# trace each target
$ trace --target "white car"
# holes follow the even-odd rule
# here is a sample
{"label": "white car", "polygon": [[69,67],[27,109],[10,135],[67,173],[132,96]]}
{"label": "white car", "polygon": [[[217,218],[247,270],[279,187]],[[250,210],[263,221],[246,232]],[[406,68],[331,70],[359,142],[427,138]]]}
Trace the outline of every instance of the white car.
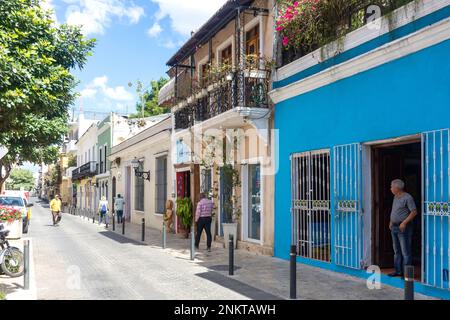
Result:
{"label": "white car", "polygon": [[31,212],[30,208],[34,205],[28,202],[26,198],[23,196],[12,194],[5,193],[5,194],[0,195],[0,206],[11,207],[22,212],[23,229],[23,233],[28,233],[29,224],[30,222]]}

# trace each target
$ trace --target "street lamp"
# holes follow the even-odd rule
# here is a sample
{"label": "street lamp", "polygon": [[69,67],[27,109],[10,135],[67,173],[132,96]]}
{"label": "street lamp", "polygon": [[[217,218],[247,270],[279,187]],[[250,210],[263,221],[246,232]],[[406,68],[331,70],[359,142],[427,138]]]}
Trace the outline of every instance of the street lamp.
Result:
{"label": "street lamp", "polygon": [[146,171],[139,171],[140,161],[136,158],[131,162],[132,168],[133,168],[135,172],[135,176],[143,179],[146,180],[150,181],[150,171],[144,172]]}

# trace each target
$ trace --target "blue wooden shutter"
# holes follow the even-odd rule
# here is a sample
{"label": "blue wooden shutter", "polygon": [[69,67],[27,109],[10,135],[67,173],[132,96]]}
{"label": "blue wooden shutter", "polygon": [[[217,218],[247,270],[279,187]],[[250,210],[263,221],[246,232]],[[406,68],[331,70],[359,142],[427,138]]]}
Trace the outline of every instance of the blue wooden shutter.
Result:
{"label": "blue wooden shutter", "polygon": [[361,215],[362,211],[362,177],[361,144],[351,144],[334,147],[334,193],[335,197],[334,202],[334,224],[333,229],[334,237],[334,262],[338,265],[356,269],[362,268],[362,249],[363,244]]}
{"label": "blue wooden shutter", "polygon": [[422,279],[425,284],[444,289],[449,289],[450,245],[450,129],[428,132],[423,134],[423,145],[422,149],[423,157],[423,204],[422,227],[422,238],[423,242],[422,253]]}

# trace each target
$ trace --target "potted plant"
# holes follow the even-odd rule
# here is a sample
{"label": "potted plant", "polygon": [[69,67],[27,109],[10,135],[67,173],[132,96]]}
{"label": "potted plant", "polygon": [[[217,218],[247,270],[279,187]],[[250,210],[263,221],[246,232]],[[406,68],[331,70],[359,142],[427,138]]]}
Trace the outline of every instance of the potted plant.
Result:
{"label": "potted plant", "polygon": [[4,225],[5,230],[9,230],[10,232],[8,238],[13,239],[20,239],[22,236],[22,211],[9,207],[0,206],[0,224]]}
{"label": "potted plant", "polygon": [[186,230],[186,234],[185,235],[187,239],[189,236],[190,227],[191,227],[193,219],[192,204],[192,200],[188,197],[185,198],[181,198],[177,199],[177,208],[176,212],[177,216],[181,219],[181,223],[182,227]]}

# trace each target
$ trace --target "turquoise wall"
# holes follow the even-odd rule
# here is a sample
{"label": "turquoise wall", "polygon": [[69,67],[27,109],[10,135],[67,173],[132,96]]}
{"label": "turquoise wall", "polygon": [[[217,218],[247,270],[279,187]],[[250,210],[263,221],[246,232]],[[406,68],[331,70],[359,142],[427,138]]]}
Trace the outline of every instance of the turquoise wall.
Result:
{"label": "turquoise wall", "polygon": [[[287,259],[289,255],[291,229],[290,220],[291,193],[290,182],[290,155],[298,152],[328,148],[338,145],[392,138],[446,128],[450,128],[450,40],[444,42],[416,53],[299,96],[290,99],[276,105],[275,110],[275,128],[279,130],[280,139],[279,150],[279,171],[276,176],[275,205],[275,256]],[[323,264],[330,268],[342,271],[339,267],[327,264]]]}
{"label": "turquoise wall", "polygon": [[[107,155],[108,157],[111,153],[111,136],[112,132],[111,127],[109,124],[111,121],[111,116],[109,116],[101,122],[98,126],[98,130],[100,131],[104,126],[110,126],[104,132],[98,135],[97,144],[98,142],[98,148],[102,147],[103,149],[105,144],[107,145]],[[106,170],[110,170],[111,165],[110,161],[106,158],[107,166]],[[98,158],[98,153],[97,156]]]}

